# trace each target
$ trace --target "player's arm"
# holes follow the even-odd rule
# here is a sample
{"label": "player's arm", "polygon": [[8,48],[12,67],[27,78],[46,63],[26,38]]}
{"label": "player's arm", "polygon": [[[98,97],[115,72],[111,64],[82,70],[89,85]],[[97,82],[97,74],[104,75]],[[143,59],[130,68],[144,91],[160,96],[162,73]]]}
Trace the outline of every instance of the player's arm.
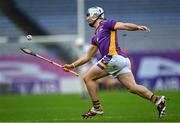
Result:
{"label": "player's arm", "polygon": [[114,27],[115,30],[127,30],[131,31],[140,30],[147,32],[150,32],[150,29],[148,27],[140,25],[138,25],[131,23],[130,23],[116,22],[115,26]]}
{"label": "player's arm", "polygon": [[95,56],[96,53],[98,49],[96,46],[91,45],[87,53],[83,56],[78,59],[71,64],[67,64],[63,66],[64,68],[73,69],[86,63],[90,60],[91,60],[92,57]]}

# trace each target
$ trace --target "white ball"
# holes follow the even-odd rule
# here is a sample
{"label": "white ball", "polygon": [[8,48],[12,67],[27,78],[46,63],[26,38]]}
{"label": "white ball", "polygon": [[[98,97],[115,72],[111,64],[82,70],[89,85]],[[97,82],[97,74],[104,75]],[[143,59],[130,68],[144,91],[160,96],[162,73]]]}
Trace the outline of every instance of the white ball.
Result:
{"label": "white ball", "polygon": [[29,40],[32,40],[32,35],[28,35],[25,37]]}

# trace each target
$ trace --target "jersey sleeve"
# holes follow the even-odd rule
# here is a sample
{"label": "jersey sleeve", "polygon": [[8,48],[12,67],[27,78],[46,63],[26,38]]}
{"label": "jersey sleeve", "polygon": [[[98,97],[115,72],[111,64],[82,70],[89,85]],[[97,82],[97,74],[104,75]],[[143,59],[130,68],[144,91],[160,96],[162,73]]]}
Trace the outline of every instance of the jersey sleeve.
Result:
{"label": "jersey sleeve", "polygon": [[91,44],[92,46],[96,46],[97,48],[97,44],[94,36],[91,40]]}
{"label": "jersey sleeve", "polygon": [[104,25],[104,27],[105,29],[114,30],[114,28],[116,24],[117,21],[112,19],[113,20],[107,20]]}

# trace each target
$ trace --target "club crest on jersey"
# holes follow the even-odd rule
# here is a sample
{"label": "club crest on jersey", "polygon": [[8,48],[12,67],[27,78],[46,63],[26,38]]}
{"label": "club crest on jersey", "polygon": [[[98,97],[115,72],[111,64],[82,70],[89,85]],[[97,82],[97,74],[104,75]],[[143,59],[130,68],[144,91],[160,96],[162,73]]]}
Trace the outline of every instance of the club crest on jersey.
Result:
{"label": "club crest on jersey", "polygon": [[111,59],[107,57],[103,57],[103,59],[101,61],[102,63],[107,65]]}

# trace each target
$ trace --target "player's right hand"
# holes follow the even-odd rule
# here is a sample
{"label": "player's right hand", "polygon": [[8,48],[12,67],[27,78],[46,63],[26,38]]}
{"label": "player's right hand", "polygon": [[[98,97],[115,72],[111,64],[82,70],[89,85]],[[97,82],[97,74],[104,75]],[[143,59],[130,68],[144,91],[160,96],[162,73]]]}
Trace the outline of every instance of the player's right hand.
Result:
{"label": "player's right hand", "polygon": [[138,26],[138,29],[146,32],[150,32],[150,29],[148,27],[144,26]]}

